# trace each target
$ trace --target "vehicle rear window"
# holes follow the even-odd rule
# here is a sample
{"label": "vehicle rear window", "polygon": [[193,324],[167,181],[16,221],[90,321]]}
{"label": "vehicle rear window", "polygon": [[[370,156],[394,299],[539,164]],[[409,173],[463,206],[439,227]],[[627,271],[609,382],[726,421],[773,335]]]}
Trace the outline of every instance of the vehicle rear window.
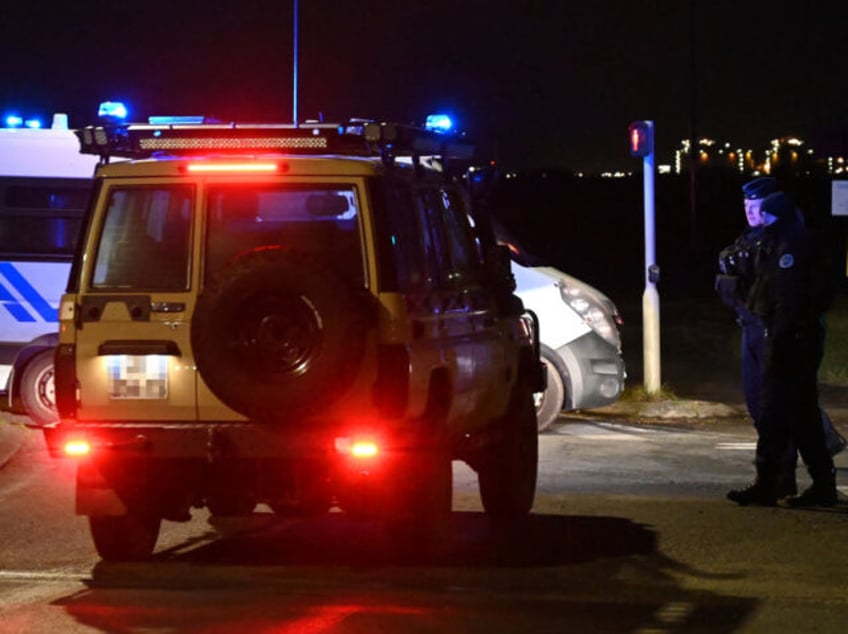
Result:
{"label": "vehicle rear window", "polygon": [[189,289],[190,235],[194,188],[184,185],[169,186],[113,188],[109,193],[108,206],[99,240],[92,285],[96,289],[148,290],[170,292],[183,291]]}
{"label": "vehicle rear window", "polygon": [[234,258],[253,249],[269,246],[282,246],[318,259],[342,275],[362,284],[364,280],[361,236],[359,224],[359,209],[356,188],[350,185],[281,186],[230,184],[209,187],[207,194],[207,225],[205,279],[209,279],[226,267]]}

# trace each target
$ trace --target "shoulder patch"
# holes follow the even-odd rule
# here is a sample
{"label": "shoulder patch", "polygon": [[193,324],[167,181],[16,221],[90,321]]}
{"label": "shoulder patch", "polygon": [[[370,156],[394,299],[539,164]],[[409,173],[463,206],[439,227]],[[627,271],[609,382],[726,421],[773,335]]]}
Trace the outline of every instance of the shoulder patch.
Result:
{"label": "shoulder patch", "polygon": [[792,267],[794,263],[794,258],[792,254],[788,253],[781,256],[779,260],[778,264],[781,269],[788,269]]}

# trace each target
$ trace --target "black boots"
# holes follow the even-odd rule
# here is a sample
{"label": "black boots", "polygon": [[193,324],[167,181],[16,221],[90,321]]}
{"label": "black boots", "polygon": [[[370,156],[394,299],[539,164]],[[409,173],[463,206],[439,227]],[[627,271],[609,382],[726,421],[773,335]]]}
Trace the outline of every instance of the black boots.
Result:
{"label": "black boots", "polygon": [[800,495],[788,498],[785,502],[792,507],[831,507],[837,504],[838,500],[838,495],[836,487],[835,470],[830,469],[821,473],[813,476],[813,483]]}
{"label": "black boots", "polygon": [[776,482],[776,497],[779,499],[783,499],[788,497],[797,495],[798,491],[794,464],[791,469],[782,470],[779,475]]}
{"label": "black boots", "polygon": [[778,500],[777,481],[776,477],[772,474],[768,474],[758,467],[758,473],[753,483],[742,489],[732,490],[726,494],[727,499],[736,503],[742,506],[752,505],[765,506],[775,506]]}

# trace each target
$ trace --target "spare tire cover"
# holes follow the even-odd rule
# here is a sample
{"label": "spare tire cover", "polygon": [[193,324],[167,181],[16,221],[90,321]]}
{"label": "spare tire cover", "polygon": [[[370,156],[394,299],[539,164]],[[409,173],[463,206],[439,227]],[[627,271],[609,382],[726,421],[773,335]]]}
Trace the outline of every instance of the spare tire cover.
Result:
{"label": "spare tire cover", "polygon": [[307,254],[278,248],[262,248],[241,255],[204,289],[198,299],[192,319],[191,341],[198,371],[213,393],[226,405],[249,418],[283,423],[294,414],[325,408],[341,394],[355,376],[363,355],[368,302],[365,290],[340,276]]}

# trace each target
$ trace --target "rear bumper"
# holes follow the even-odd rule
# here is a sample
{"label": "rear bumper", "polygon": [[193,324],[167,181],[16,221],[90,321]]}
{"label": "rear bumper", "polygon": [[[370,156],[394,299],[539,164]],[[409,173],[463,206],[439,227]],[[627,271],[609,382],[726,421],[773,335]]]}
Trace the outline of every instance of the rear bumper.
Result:
{"label": "rear bumper", "polygon": [[320,458],[335,455],[340,439],[371,439],[387,451],[407,451],[413,448],[425,448],[439,440],[439,433],[421,424],[362,426],[336,424],[310,425],[309,429],[282,428],[253,422],[218,422],[190,423],[146,422],[94,424],[63,421],[53,427],[44,429],[45,438],[52,457],[62,457],[65,444],[70,441],[85,441],[90,445],[92,455],[121,455],[159,459],[203,459],[208,462],[237,459]]}

